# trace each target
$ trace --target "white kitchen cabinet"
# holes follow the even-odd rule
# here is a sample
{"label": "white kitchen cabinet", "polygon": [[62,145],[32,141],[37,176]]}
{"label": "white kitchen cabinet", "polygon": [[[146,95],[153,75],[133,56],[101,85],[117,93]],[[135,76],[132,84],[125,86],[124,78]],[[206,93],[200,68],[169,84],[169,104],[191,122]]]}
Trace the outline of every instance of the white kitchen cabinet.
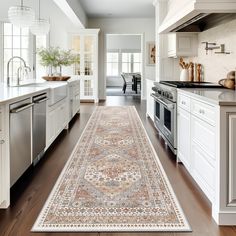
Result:
{"label": "white kitchen cabinet", "polygon": [[147,101],[146,107],[147,111],[146,109],[146,116],[151,118],[153,122],[154,120],[154,99],[151,95],[151,93],[153,92],[152,89],[153,85],[154,87],[153,82],[155,81],[149,80],[147,78],[146,83],[146,97],[147,95],[146,103]]}
{"label": "white kitchen cabinet", "polygon": [[47,127],[46,134],[46,147],[47,149],[50,145],[67,125],[68,125],[69,119],[68,103],[67,98],[66,98],[61,101],[50,107],[48,107],[48,109],[46,121],[47,122],[46,127]]}
{"label": "white kitchen cabinet", "polygon": [[80,80],[80,96],[81,100],[93,100],[98,103],[98,37],[99,29],[84,29],[78,31],[75,33],[71,33],[69,39],[70,37],[70,43],[69,47],[73,50],[74,53],[78,54],[79,61],[75,64],[74,69],[74,75],[77,75]]}
{"label": "white kitchen cabinet", "polygon": [[216,145],[216,128],[213,126],[216,122],[216,111],[215,107],[211,105],[201,101],[196,100],[185,95],[180,93],[178,96],[178,114],[177,118],[178,126],[177,136],[178,136],[177,146],[178,160],[184,164],[195,180],[210,200],[213,201],[214,197],[215,185],[214,179],[215,175]]}
{"label": "white kitchen cabinet", "polygon": [[192,168],[191,169],[191,174],[194,179],[211,202],[215,202],[214,201],[215,184],[216,178],[215,167],[211,165],[209,161],[208,160],[209,158],[206,152],[202,149],[200,147],[197,143],[193,142],[192,141],[191,150],[191,164]]}
{"label": "white kitchen cabinet", "polygon": [[236,150],[235,146],[236,138],[236,106],[228,105],[221,105],[211,102],[204,97],[204,93],[200,95],[179,89],[178,92],[178,115],[177,119],[178,125],[178,159],[182,161],[193,178],[211,202],[212,206],[212,216],[219,225],[236,225]]}
{"label": "white kitchen cabinet", "polygon": [[178,161],[181,161],[185,165],[188,170],[190,170],[191,165],[190,146],[191,139],[190,134],[190,113],[187,111],[179,107],[178,106],[177,129],[177,140],[178,146],[177,153]]}
{"label": "white kitchen cabinet", "polygon": [[56,115],[56,111],[55,111],[56,109],[49,111],[47,115],[47,124],[46,128],[47,126],[46,135],[46,146],[49,147],[51,143],[55,140],[56,136],[56,125],[55,120],[57,119]]}
{"label": "white kitchen cabinet", "polygon": [[168,57],[174,57],[174,58],[178,57],[182,57],[197,56],[198,52],[198,34],[194,33],[171,33],[169,34],[168,35]]}
{"label": "white kitchen cabinet", "polygon": [[70,109],[69,113],[70,111],[69,117],[70,115],[70,121],[75,115],[75,114],[80,112],[80,82],[79,80],[75,80],[69,84],[69,89],[70,103],[69,105]]}

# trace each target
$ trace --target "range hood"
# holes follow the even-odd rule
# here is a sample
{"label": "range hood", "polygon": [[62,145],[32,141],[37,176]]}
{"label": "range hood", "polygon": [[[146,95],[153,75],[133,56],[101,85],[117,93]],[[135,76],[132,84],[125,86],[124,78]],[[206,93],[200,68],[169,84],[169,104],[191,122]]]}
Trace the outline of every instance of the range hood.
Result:
{"label": "range hood", "polygon": [[224,23],[231,20],[236,19],[236,0],[176,0],[169,0],[168,7],[168,12],[161,25],[159,28],[159,33],[182,32],[200,32],[206,30],[219,24]]}

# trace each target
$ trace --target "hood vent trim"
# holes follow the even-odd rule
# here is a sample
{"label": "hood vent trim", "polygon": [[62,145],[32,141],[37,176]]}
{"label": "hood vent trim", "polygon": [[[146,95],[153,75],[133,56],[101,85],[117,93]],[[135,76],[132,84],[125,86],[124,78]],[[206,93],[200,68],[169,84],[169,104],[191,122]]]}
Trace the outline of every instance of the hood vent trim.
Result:
{"label": "hood vent trim", "polygon": [[186,27],[193,24],[198,21],[209,15],[208,13],[203,13],[199,14],[193,18],[179,26],[172,30],[171,32],[177,32]]}

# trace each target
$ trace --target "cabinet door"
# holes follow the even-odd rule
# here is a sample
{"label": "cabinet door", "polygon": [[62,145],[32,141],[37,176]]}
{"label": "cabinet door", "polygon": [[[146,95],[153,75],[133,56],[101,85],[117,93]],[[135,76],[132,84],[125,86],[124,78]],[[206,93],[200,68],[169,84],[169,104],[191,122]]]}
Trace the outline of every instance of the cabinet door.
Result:
{"label": "cabinet door", "polygon": [[168,56],[171,57],[191,56],[197,56],[198,48],[198,38],[197,34],[193,33],[173,33],[168,35]]}
{"label": "cabinet door", "polygon": [[191,142],[190,137],[190,126],[191,118],[190,113],[186,111],[179,107],[178,108],[178,115],[177,119],[178,125],[178,133],[177,131],[178,137],[178,141],[177,139],[178,146],[177,151],[178,149],[178,159],[181,160],[187,169],[190,170],[191,166],[190,145]]}
{"label": "cabinet door", "polygon": [[55,116],[54,120],[55,124],[55,130],[56,136],[60,133],[62,129],[62,124],[64,119],[65,113],[64,115],[62,109],[63,109],[61,105],[55,109]]}
{"label": "cabinet door", "polygon": [[56,118],[55,114],[55,110],[53,110],[49,112],[47,122],[47,128],[46,133],[47,135],[46,136],[47,138],[46,143],[48,147],[54,140],[56,136],[55,131],[56,123],[55,118]]}
{"label": "cabinet door", "polygon": [[93,34],[89,33],[90,32],[85,30],[80,34],[73,34],[71,37],[71,46],[73,51],[78,54],[79,61],[75,65],[74,74],[79,76],[80,82],[80,91],[81,99],[92,99],[97,100],[98,98],[97,84],[98,84],[97,80],[98,74],[97,76],[98,71],[97,67],[98,53],[98,32]]}
{"label": "cabinet door", "polygon": [[61,125],[60,132],[64,129],[67,124],[67,115],[65,114],[68,114],[67,109],[66,103],[63,103],[60,107],[60,111],[61,123],[60,121]]}
{"label": "cabinet door", "polygon": [[168,56],[171,57],[173,56],[174,58],[176,55],[176,34],[174,33],[170,34],[168,34]]}

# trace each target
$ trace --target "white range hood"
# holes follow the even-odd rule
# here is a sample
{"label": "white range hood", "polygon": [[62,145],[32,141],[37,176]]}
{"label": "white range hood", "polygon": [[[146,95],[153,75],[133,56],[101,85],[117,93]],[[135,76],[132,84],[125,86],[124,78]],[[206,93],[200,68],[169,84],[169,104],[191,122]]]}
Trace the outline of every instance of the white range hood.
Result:
{"label": "white range hood", "polygon": [[163,22],[159,28],[159,33],[166,33],[175,32],[180,29],[192,24],[197,21],[203,18],[212,14],[220,14],[222,17],[222,14],[236,13],[236,0],[169,0],[168,5],[168,11],[166,16],[163,21]]}

